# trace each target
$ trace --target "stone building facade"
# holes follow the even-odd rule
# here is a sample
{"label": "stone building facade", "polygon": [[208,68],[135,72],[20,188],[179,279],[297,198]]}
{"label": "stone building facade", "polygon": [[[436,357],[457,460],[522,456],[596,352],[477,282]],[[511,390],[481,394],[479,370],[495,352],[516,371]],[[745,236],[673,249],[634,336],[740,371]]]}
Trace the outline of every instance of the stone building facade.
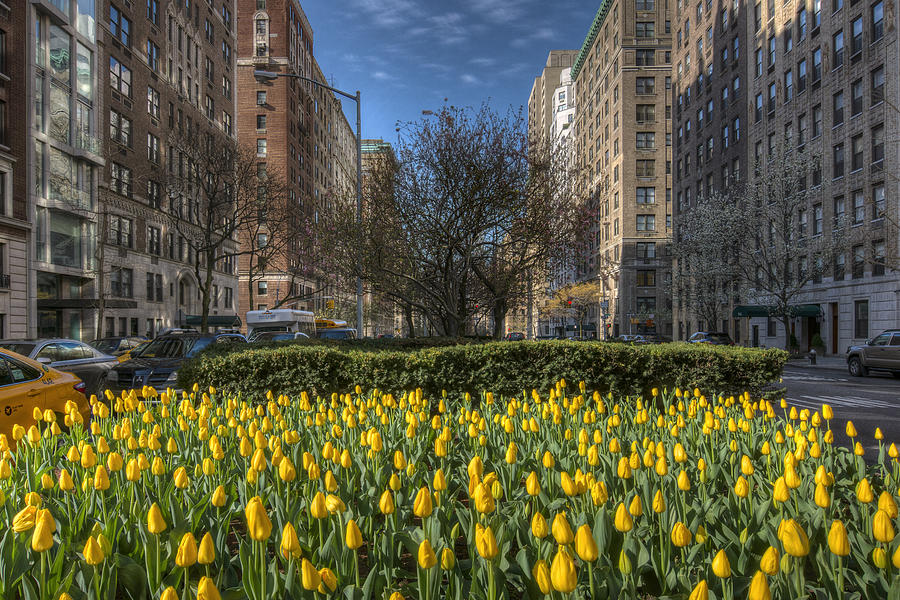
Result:
{"label": "stone building facade", "polygon": [[577,279],[599,278],[604,287],[603,300],[609,303],[608,336],[649,332],[672,335],[671,304],[668,288],[671,274],[668,245],[671,235],[671,60],[672,38],[668,4],[660,0],[604,0],[599,9],[572,69],[576,92],[576,152],[583,175],[584,194],[591,198],[591,207],[596,216],[587,254],[577,269]]}

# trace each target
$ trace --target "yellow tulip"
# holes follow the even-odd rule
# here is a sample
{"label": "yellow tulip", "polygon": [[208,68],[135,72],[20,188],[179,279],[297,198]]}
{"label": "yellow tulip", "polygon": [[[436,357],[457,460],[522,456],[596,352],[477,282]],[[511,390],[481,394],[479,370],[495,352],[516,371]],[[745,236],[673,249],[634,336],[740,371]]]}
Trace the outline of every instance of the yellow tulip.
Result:
{"label": "yellow tulip", "polygon": [[846,435],[852,439],[857,436],[857,431],[852,421],[848,420],[846,426]]}
{"label": "yellow tulip", "polygon": [[[484,481],[475,487],[474,495],[473,497],[475,510],[483,514],[487,514],[493,512],[495,509],[495,503],[491,488]],[[494,482],[494,485],[499,486],[499,482]],[[427,487],[422,489],[427,491]],[[421,489],[419,493],[423,493]]]}
{"label": "yellow tulip", "polygon": [[535,512],[531,522],[532,533],[536,538],[541,539],[545,538],[548,534],[547,522],[541,513]]}
{"label": "yellow tulip", "polygon": [[245,508],[245,515],[248,529],[251,539],[262,542],[267,541],[271,534],[272,527],[272,523],[265,509],[259,496],[255,496],[250,500]]}
{"label": "yellow tulip", "polygon": [[787,502],[790,496],[790,492],[788,487],[785,481],[784,477],[779,477],[775,483],[773,495],[773,500],[780,502]]}
{"label": "yellow tulip", "polygon": [[590,528],[586,523],[578,528],[575,538],[575,549],[577,554],[582,561],[592,562],[598,559],[598,549]]}
{"label": "yellow tulip", "polygon": [[891,561],[894,567],[900,569],[900,544],[893,553]]}
{"label": "yellow tulip", "polygon": [[692,534],[681,521],[675,523],[671,532],[671,540],[674,546],[681,548],[690,544],[692,540]]}
{"label": "yellow tulip", "polygon": [[654,513],[659,514],[665,512],[666,508],[665,500],[661,490],[657,490],[654,496],[652,504],[652,509]]}
{"label": "yellow tulip", "polygon": [[39,511],[31,540],[31,546],[33,551],[40,553],[50,549],[53,545],[53,534],[56,529],[56,525],[54,520],[49,511],[44,509]]}
{"label": "yellow tulip", "polygon": [[14,532],[19,533],[29,531],[34,527],[37,514],[37,506],[28,505],[14,516],[12,528]]}
{"label": "yellow tulip", "polygon": [[888,543],[892,542],[896,534],[891,519],[886,511],[879,509],[875,514],[872,525],[873,533],[876,540],[883,543]]}
{"label": "yellow tulip", "polygon": [[560,547],[553,559],[550,568],[551,582],[553,589],[566,594],[572,592],[577,585],[577,575],[574,562],[564,547]]}
{"label": "yellow tulip", "polygon": [[780,538],[785,551],[789,555],[795,557],[803,557],[809,554],[809,540],[803,528],[794,519],[789,519],[783,523]]}
{"label": "yellow tulip", "polygon": [[310,504],[310,513],[313,518],[318,519],[323,519],[327,517],[328,513],[325,496],[319,490],[314,496]]}
{"label": "yellow tulip", "polygon": [[760,568],[766,575],[775,575],[778,571],[780,559],[779,553],[777,549],[770,546],[764,553],[760,562]]}
{"label": "yellow tulip", "polygon": [[633,523],[632,516],[625,507],[624,503],[620,503],[616,511],[614,521],[614,525],[617,530],[621,532],[629,532],[633,527]]}
{"label": "yellow tulip", "polygon": [[864,478],[856,485],[856,495],[858,502],[866,504],[872,502],[874,499],[874,494],[870,484],[866,478]]}
{"label": "yellow tulip", "polygon": [[752,579],[748,594],[748,600],[771,600],[771,594],[765,573],[758,570]]}
{"label": "yellow tulip", "polygon": [[[178,594],[174,587],[168,586],[162,593],[159,600],[178,600],[179,598]],[[59,600],[63,600],[63,596],[60,596]],[[198,595],[199,593],[199,587],[198,589]]]}
{"label": "yellow tulip", "polygon": [[850,551],[849,542],[846,530],[841,520],[835,520],[830,528],[827,541],[830,551],[834,554],[841,557],[848,556]]}
{"label": "yellow tulip", "polygon": [[280,545],[280,550],[283,556],[287,559],[292,559],[300,558],[302,552],[297,534],[295,529],[291,522],[287,522],[283,527]]}
{"label": "yellow tulip", "polygon": [[814,493],[814,500],[816,505],[822,508],[828,508],[831,504],[831,498],[829,493],[826,487],[821,483],[817,483]]}
{"label": "yellow tulip", "polygon": [[875,547],[872,552],[872,558],[874,565],[880,569],[886,568],[887,564],[887,559],[886,552],[881,547]]}
{"label": "yellow tulip", "polygon": [[393,513],[395,509],[392,495],[390,490],[385,490],[381,496],[379,502],[379,508],[382,513],[386,515],[394,514]]}
{"label": "yellow tulip", "polygon": [[197,562],[202,565],[208,565],[213,563],[215,559],[215,549],[213,539],[210,532],[206,532],[202,538],[198,549]]}
{"label": "yellow tulip", "polygon": [[689,491],[691,488],[691,482],[685,470],[681,470],[677,480],[678,488],[683,491]]}
{"label": "yellow tulip", "polygon": [[491,560],[499,554],[499,549],[492,529],[489,525],[480,535],[476,532],[476,548],[480,556],[486,560]]}
{"label": "yellow tulip", "polygon": [[526,490],[529,495],[534,496],[539,495],[541,491],[541,487],[536,473],[532,471],[526,480]]}
{"label": "yellow tulip", "polygon": [[550,594],[553,588],[552,587],[550,568],[545,560],[538,560],[533,567],[532,574],[534,580],[542,594],[546,595]]}
{"label": "yellow tulip", "polygon": [[619,552],[618,567],[620,572],[624,575],[629,575],[632,571],[632,564],[630,559],[624,549]]}
{"label": "yellow tulip", "polygon": [[879,509],[884,511],[892,519],[896,519],[898,516],[898,507],[891,493],[887,491],[883,491],[879,497],[878,506]]}
{"label": "yellow tulip", "polygon": [[351,550],[355,550],[363,544],[362,534],[357,524],[354,519],[350,519],[347,524],[346,528],[345,541],[346,546]]}
{"label": "yellow tulip", "polygon": [[149,532],[153,534],[158,534],[164,531],[168,527],[164,519],[158,504],[154,502],[149,509],[147,516],[147,527]]}
{"label": "yellow tulip", "polygon": [[317,590],[321,582],[321,576],[312,564],[307,559],[303,559],[301,565],[301,577],[303,588],[310,591]]}
{"label": "yellow tulip", "polygon": [[335,591],[337,584],[337,580],[336,576],[332,570],[326,567],[319,570],[319,573],[321,581],[320,585],[317,589],[319,594],[326,595],[327,593],[326,589],[331,592]]}
{"label": "yellow tulip", "polygon": [[638,517],[642,516],[643,512],[643,507],[642,502],[639,495],[635,495],[632,500],[629,506],[629,513],[634,517]]}
{"label": "yellow tulip", "polygon": [[706,580],[701,580],[695,587],[689,596],[688,600],[708,600],[709,596],[708,584],[707,584]]}
{"label": "yellow tulip", "polygon": [[441,553],[440,563],[443,570],[451,570],[455,567],[456,559],[454,552],[449,548],[444,548]]}
{"label": "yellow tulip", "polygon": [[571,544],[574,539],[574,534],[564,512],[556,515],[553,520],[551,527],[551,531],[558,544],[563,545]]}
{"label": "yellow tulip", "polygon": [[720,578],[726,578],[730,577],[732,573],[729,560],[724,550],[719,550],[712,562],[712,570],[715,575]]}
{"label": "yellow tulip", "polygon": [[198,557],[198,550],[195,537],[189,532],[184,534],[178,546],[175,559],[176,565],[183,568],[187,568],[194,565],[197,561]]}
{"label": "yellow tulip", "polygon": [[105,558],[104,552],[96,538],[94,536],[90,536],[87,541],[84,547],[83,552],[84,559],[87,564],[91,566],[96,566],[102,563]]}
{"label": "yellow tulip", "polygon": [[211,504],[217,508],[221,508],[225,503],[227,498],[226,497],[224,486],[219,485],[214,492],[211,498]]}
{"label": "yellow tulip", "polygon": [[419,545],[417,559],[419,567],[423,569],[429,569],[433,567],[437,564],[437,559],[430,542],[427,538]]}
{"label": "yellow tulip", "polygon": [[734,491],[735,495],[742,499],[747,497],[749,494],[749,483],[743,475],[738,477],[734,487]]}

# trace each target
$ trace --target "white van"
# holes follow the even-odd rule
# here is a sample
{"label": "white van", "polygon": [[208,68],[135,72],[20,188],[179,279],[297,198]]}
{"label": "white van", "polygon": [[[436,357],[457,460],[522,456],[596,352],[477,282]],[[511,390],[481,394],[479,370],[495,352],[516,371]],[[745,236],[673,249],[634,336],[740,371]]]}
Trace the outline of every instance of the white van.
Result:
{"label": "white van", "polygon": [[273,310],[258,310],[246,312],[246,321],[248,329],[247,341],[253,341],[255,336],[263,332],[283,332],[302,333],[311,338],[316,337],[316,327],[315,316],[313,312],[289,309],[277,309]]}

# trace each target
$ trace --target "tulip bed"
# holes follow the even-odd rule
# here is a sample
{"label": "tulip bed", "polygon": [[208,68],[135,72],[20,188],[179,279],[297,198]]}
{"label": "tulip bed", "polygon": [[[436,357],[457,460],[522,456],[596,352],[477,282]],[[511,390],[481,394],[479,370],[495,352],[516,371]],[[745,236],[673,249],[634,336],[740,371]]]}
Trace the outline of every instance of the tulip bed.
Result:
{"label": "tulip bed", "polygon": [[551,389],[508,398],[446,394],[429,399],[419,390],[395,396],[374,390],[319,398],[268,395],[257,402],[209,391],[157,396],[151,388],[95,401],[89,425],[73,408],[60,424],[53,413],[34,415],[36,422],[0,444],[0,597],[33,599],[342,598],[646,598],[886,598],[900,594],[900,541],[897,537],[898,449],[879,440],[877,460],[865,461],[862,445],[846,448],[834,444],[830,407],[811,413],[752,399],[656,389],[645,398],[604,396],[560,381]]}

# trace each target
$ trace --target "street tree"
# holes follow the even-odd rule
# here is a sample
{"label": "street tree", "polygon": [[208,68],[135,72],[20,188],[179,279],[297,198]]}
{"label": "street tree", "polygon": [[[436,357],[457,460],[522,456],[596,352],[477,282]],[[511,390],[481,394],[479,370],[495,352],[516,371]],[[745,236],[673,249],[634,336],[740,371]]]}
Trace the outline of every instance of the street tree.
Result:
{"label": "street tree", "polygon": [[562,251],[584,219],[579,218],[576,194],[554,194],[552,160],[530,148],[521,112],[499,114],[485,104],[477,109],[446,106],[432,116],[402,126],[394,160],[374,165],[368,174],[363,222],[356,235],[344,236],[345,264],[356,266],[369,287],[396,300],[402,307],[420,312],[439,333],[450,336],[461,335],[472,310],[474,294],[492,311],[495,337],[502,335],[506,313],[524,297],[527,275],[544,267],[551,256]]}
{"label": "street tree", "polygon": [[[170,150],[162,184],[169,202],[169,219],[176,234],[185,241],[191,266],[198,285],[201,304],[201,330],[207,332],[210,307],[213,301],[214,271],[232,269],[241,255],[268,256],[268,242],[261,246],[254,235],[275,228],[276,219],[278,232],[286,230],[290,223],[290,215],[282,212],[281,207],[285,201],[285,186],[282,177],[264,176],[259,167],[255,152],[227,136],[173,131],[168,140]],[[242,236],[248,236],[251,243],[245,245],[239,244]]]}
{"label": "street tree", "polygon": [[542,317],[547,318],[556,318],[571,319],[576,323],[578,332],[583,332],[586,320],[592,310],[599,309],[606,287],[600,279],[591,279],[584,281],[570,284],[560,288],[544,303],[540,310]]}

